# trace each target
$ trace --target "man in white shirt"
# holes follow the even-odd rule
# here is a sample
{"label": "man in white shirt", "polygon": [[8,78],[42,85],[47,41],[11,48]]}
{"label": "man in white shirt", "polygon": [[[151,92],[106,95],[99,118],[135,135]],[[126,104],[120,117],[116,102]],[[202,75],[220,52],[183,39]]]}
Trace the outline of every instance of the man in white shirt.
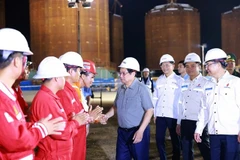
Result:
{"label": "man in white shirt", "polygon": [[[202,104],[203,95],[204,87],[208,80],[200,74],[201,64],[200,56],[195,53],[190,53],[185,57],[184,64],[186,68],[186,71],[189,76],[189,78],[185,80],[181,87],[181,94],[179,102],[179,114],[176,131],[179,136],[181,136],[182,148],[182,152],[183,160],[194,160],[193,148],[194,132],[196,128],[196,123],[198,119],[198,114],[201,108]],[[202,137],[202,142],[197,144],[202,155],[204,160],[210,160],[210,154],[209,137],[207,131],[207,127],[205,127],[203,131]]]}
{"label": "man in white shirt", "polygon": [[227,55],[222,49],[215,48],[208,51],[205,58],[205,65],[206,69],[210,76],[212,76],[211,83],[210,81],[206,84],[204,94],[203,106],[199,114],[199,118],[197,123],[197,127],[195,131],[194,137],[197,143],[201,143],[201,139],[200,137],[204,128],[207,123],[208,125],[208,130],[210,137],[210,141],[211,159],[214,160],[238,160],[238,145],[240,141],[240,136],[239,132],[240,128],[240,90],[239,92],[240,84],[240,80],[239,78],[229,74],[229,73],[226,69],[227,64],[226,61]]}
{"label": "man in white shirt", "polygon": [[154,121],[156,124],[156,140],[158,151],[160,155],[160,159],[162,160],[166,160],[165,141],[165,136],[166,130],[168,127],[170,134],[172,143],[173,151],[173,155],[172,159],[175,160],[179,160],[180,158],[180,142],[179,137],[176,133],[176,128],[178,115],[179,111],[178,106],[179,97],[181,92],[181,86],[184,80],[179,76],[175,74],[173,70],[174,68],[174,60],[172,56],[168,54],[164,54],[160,59],[160,66],[164,74],[159,77],[156,82],[156,87],[153,94],[154,116]]}

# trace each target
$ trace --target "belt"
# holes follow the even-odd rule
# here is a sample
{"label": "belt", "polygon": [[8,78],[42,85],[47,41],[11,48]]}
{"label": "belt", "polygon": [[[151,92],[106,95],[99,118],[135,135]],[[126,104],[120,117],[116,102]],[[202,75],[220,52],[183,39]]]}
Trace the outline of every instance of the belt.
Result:
{"label": "belt", "polygon": [[136,130],[140,127],[138,126],[130,128],[124,128],[120,127],[118,128],[127,132],[134,131],[132,130]]}

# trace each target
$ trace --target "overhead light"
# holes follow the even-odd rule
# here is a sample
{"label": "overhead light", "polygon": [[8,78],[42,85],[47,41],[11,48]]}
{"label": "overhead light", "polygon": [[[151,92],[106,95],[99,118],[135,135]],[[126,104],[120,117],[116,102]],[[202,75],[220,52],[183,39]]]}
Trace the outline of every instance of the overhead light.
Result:
{"label": "overhead light", "polygon": [[78,8],[79,3],[81,3],[83,8],[87,9],[90,8],[91,8],[91,3],[94,1],[92,0],[68,0],[68,7],[71,8]]}
{"label": "overhead light", "polygon": [[86,9],[91,8],[91,2],[86,2],[88,1],[82,3],[82,7]]}
{"label": "overhead light", "polygon": [[78,8],[77,0],[68,0],[68,7],[71,8]]}

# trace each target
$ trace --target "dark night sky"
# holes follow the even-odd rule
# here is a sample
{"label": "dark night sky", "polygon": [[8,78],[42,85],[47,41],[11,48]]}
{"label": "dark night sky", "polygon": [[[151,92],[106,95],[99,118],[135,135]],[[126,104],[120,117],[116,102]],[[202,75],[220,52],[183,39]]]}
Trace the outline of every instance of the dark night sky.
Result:
{"label": "dark night sky", "polygon": [[[119,0],[123,5],[121,12],[123,16],[124,30],[124,50],[125,56],[132,56],[138,59],[141,65],[144,66],[145,64],[145,38],[144,19],[145,13],[157,5],[165,4],[168,0]],[[216,47],[221,47],[221,13],[231,10],[235,6],[240,5],[240,0],[178,0],[177,3],[187,3],[196,8],[200,13],[201,29],[201,43],[207,43],[207,50]],[[15,1],[11,0],[5,0],[6,4],[6,27],[10,27],[15,28],[19,30],[27,37],[28,41],[30,36],[29,15],[28,0]],[[113,0],[109,0],[110,2],[109,8],[111,8]]]}

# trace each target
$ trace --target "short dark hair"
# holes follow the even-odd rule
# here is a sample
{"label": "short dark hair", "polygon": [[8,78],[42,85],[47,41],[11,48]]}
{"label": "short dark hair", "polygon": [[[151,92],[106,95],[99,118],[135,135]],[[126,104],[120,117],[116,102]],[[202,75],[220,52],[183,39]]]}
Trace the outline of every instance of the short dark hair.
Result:
{"label": "short dark hair", "polygon": [[137,72],[135,70],[131,69],[127,69],[130,74],[133,72]]}
{"label": "short dark hair", "polygon": [[181,60],[177,63],[180,64],[180,63],[184,64],[184,60]]}
{"label": "short dark hair", "polygon": [[[224,70],[227,66],[226,58],[220,58],[222,59],[218,59],[210,60],[210,61],[217,62],[219,62],[221,65],[223,69],[224,67]],[[208,61],[208,62],[209,62],[209,61]]]}
{"label": "short dark hair", "polygon": [[16,57],[20,55],[19,54],[23,55],[23,53],[22,52],[18,52],[14,51],[9,55],[7,59],[3,58],[3,52],[5,51],[1,50],[0,51],[0,69],[3,69],[10,65],[11,61]]}
{"label": "short dark hair", "polygon": [[63,63],[67,71],[67,72],[71,69],[73,69],[75,71],[78,69],[76,68],[81,68],[81,67],[73,65],[71,65]]}
{"label": "short dark hair", "polygon": [[80,75],[81,74],[82,75],[89,76],[89,74],[90,72],[85,71],[81,71]]}
{"label": "short dark hair", "polygon": [[185,66],[184,60],[181,60],[177,63],[179,64],[183,64],[184,68]]}

